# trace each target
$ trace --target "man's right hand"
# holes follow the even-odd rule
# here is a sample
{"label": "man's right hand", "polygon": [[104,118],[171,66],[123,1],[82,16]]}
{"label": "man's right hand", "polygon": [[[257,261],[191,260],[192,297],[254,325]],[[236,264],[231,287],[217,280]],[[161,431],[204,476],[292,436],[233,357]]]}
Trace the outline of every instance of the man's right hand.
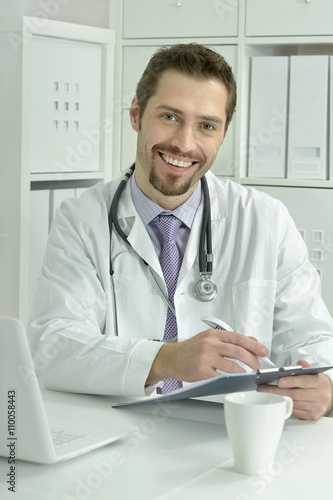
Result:
{"label": "man's right hand", "polygon": [[187,382],[194,382],[219,376],[218,370],[224,371],[230,373],[241,373],[245,370],[232,360],[225,358],[232,358],[241,362],[256,370],[260,368],[260,363],[257,356],[268,356],[269,350],[252,337],[248,337],[239,333],[213,329],[208,329],[187,340],[177,343],[165,343],[159,351],[153,363],[149,374],[146,381],[146,385],[150,385],[166,379],[170,378]]}

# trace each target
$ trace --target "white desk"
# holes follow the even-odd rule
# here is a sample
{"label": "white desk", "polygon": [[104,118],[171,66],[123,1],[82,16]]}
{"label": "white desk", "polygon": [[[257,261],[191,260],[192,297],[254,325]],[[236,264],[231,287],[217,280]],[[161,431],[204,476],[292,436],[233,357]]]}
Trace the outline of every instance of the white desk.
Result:
{"label": "white desk", "polygon": [[0,458],[0,498],[20,500],[175,500],[221,500],[284,499],[293,500],[332,499],[332,479],[333,419],[324,418],[317,422],[306,422],[293,419],[287,422],[277,454],[276,468],[265,478],[252,478],[235,473],[232,466],[232,456],[223,421],[223,408],[221,404],[203,401],[184,401],[157,407],[151,405],[144,407],[111,409],[111,405],[117,398],[83,396],[46,391],[44,394],[48,411],[88,417],[101,420],[121,419],[127,423],[131,433],[127,438],[71,460],[51,466],[20,462],[16,462],[16,493],[7,492],[6,477],[8,466],[6,458]]}

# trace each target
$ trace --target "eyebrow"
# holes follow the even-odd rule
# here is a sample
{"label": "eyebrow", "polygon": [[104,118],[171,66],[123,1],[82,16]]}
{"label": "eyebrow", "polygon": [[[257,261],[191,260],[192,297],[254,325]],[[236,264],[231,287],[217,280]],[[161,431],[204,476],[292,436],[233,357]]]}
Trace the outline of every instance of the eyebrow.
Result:
{"label": "eyebrow", "polygon": [[[173,112],[182,116],[184,116],[184,112],[181,110],[172,106],[164,105],[163,104],[156,107],[156,111],[169,111]],[[216,116],[204,115],[198,115],[197,118],[201,120],[214,123],[223,125],[223,120]]]}

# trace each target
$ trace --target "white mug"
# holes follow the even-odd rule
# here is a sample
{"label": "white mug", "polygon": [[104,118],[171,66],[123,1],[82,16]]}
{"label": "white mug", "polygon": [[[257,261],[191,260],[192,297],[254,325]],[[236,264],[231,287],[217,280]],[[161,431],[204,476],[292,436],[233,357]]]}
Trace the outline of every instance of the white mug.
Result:
{"label": "white mug", "polygon": [[292,398],[271,394],[252,391],[250,392],[242,392],[229,394],[225,396],[224,403],[225,421],[234,456],[235,470],[243,474],[252,475],[260,475],[265,474],[274,461],[274,458],[284,425],[285,420],[290,417],[293,407],[293,403]]}

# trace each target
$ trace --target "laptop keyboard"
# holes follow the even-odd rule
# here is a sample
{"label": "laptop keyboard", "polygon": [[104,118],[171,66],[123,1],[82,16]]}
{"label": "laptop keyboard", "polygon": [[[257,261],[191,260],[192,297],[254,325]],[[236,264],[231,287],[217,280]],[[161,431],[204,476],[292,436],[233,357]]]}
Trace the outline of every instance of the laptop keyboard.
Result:
{"label": "laptop keyboard", "polygon": [[91,437],[91,435],[62,429],[51,429],[51,433],[55,448],[56,447],[57,448],[70,444],[80,441],[84,440]]}

